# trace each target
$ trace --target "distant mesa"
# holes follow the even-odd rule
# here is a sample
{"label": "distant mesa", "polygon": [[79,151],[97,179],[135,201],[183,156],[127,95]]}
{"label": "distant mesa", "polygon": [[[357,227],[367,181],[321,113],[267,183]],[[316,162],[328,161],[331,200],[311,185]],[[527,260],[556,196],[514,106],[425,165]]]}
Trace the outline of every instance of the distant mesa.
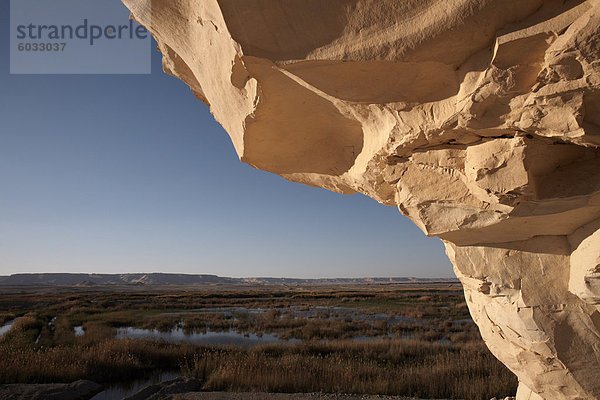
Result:
{"label": "distant mesa", "polygon": [[89,280],[86,280],[78,284],[76,285],[78,286],[94,286],[98,285],[96,283]]}
{"label": "distant mesa", "polygon": [[234,278],[203,274],[174,274],[162,273],[140,274],[102,274],[62,273],[43,273],[41,274],[15,274],[8,276],[0,276],[0,286],[65,286],[94,287],[100,285],[125,285],[138,286],[161,285],[199,285],[222,284],[271,285],[331,284],[380,284],[403,283],[459,283],[458,279],[448,278],[425,278],[403,277],[363,278],[333,278],[311,279],[283,278],[254,277],[246,278]]}

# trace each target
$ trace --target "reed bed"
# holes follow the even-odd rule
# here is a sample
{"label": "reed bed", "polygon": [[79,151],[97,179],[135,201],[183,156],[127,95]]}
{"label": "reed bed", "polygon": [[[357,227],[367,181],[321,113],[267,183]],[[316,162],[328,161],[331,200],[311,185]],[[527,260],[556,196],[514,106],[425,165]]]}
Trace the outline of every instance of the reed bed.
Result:
{"label": "reed bed", "polygon": [[[14,320],[12,329],[0,339],[0,384],[67,382],[85,378],[102,383],[121,382],[144,377],[155,372],[178,370],[201,381],[205,391],[317,392],[399,395],[420,397],[476,400],[511,395],[516,391],[516,377],[493,357],[484,344],[475,325],[470,321],[462,293],[435,291],[403,291],[396,288],[360,288],[356,289],[233,290],[185,293],[157,292],[108,292],[0,295],[0,321]],[[300,342],[262,345],[251,348],[197,345],[140,339],[115,339],[117,328],[129,326],[166,332],[176,327],[187,333],[232,330],[242,333],[273,334],[282,339],[299,339]],[[75,336],[75,326],[83,326],[84,336]],[[369,340],[350,340],[358,336]],[[227,308],[227,313],[212,308]]]}
{"label": "reed bed", "polygon": [[490,355],[486,348],[478,344],[454,346],[415,340],[382,340],[377,342],[361,343],[347,341],[340,341],[305,343],[293,345],[270,345],[247,349],[205,349],[184,362],[183,372],[204,381],[204,390],[218,391],[312,392],[401,395],[425,398],[476,399],[488,399],[493,395],[505,395],[516,392],[516,379],[506,368]]}

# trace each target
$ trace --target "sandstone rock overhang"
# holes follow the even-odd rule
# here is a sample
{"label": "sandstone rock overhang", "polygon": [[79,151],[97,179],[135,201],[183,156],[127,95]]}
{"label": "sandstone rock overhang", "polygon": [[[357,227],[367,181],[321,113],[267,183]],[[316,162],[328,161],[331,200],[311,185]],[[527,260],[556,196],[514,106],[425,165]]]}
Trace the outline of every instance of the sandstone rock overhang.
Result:
{"label": "sandstone rock overhang", "polygon": [[151,30],[163,54],[164,71],[186,82],[228,132],[242,161],[292,180],[344,193],[361,192],[386,205],[396,206],[428,235],[442,238],[464,288],[470,310],[492,352],[520,377],[518,399],[600,399],[600,0],[588,0],[123,0],[137,20]]}

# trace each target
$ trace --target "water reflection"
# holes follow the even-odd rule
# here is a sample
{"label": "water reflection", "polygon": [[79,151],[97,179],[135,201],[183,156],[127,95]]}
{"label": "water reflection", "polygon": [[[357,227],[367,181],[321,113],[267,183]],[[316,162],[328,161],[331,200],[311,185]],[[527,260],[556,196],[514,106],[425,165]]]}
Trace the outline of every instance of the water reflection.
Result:
{"label": "water reflection", "polygon": [[0,337],[1,337],[5,334],[11,329],[14,322],[14,320],[10,320],[12,321],[9,321],[0,327]]}
{"label": "water reflection", "polygon": [[130,327],[117,329],[116,338],[121,339],[125,338],[134,339],[149,339],[164,340],[169,342],[182,343],[180,342],[201,345],[231,345],[248,347],[260,344],[277,343],[297,343],[301,341],[296,339],[283,340],[272,334],[265,333],[260,336],[255,334],[241,333],[232,330],[219,332],[208,330],[205,332],[191,332],[185,331],[179,327],[166,332],[162,332],[157,330],[142,329]]}

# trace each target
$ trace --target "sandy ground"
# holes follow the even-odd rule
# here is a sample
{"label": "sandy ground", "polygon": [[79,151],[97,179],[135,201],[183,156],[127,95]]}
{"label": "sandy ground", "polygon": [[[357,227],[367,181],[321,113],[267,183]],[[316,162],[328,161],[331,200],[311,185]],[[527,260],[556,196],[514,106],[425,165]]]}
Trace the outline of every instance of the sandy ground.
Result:
{"label": "sandy ground", "polygon": [[199,391],[202,385],[199,381],[188,378],[178,378],[171,381],[147,387],[136,394],[125,400],[264,400],[375,400],[419,400],[417,399],[401,396],[365,395],[331,394],[315,393],[299,393],[295,394],[277,393],[237,392],[203,392]]}
{"label": "sandy ground", "polygon": [[195,393],[189,393],[173,395],[172,400],[263,400],[261,399],[270,400],[382,400],[386,399],[393,400],[418,400],[418,399],[396,396],[368,395],[354,395],[332,394],[284,394],[262,393],[234,393],[212,392],[199,392]]}

